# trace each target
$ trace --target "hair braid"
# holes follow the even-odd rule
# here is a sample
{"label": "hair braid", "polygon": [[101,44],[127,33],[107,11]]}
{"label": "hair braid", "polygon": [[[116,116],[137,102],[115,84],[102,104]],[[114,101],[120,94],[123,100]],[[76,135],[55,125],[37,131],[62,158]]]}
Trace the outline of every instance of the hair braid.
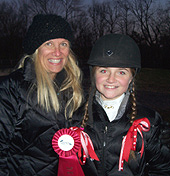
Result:
{"label": "hair braid", "polygon": [[88,100],[85,105],[85,112],[82,122],[81,126],[83,129],[86,125],[86,121],[87,122],[89,118],[88,109]]}
{"label": "hair braid", "polygon": [[135,119],[137,113],[136,102],[135,88],[135,84],[133,79],[132,84],[132,88],[130,92],[131,92],[132,101],[132,105],[131,109],[132,109],[131,117],[130,121],[131,125],[132,125]]}
{"label": "hair braid", "polygon": [[[132,125],[135,119],[137,113],[136,102],[135,86],[135,81],[134,78],[131,84],[131,88],[130,91],[132,100],[132,104],[131,108],[132,110],[131,114],[130,123]],[[131,150],[130,152],[130,156],[129,161],[132,159],[136,159],[135,154],[135,152]]]}
{"label": "hair braid", "polygon": [[[96,89],[94,83],[94,81],[92,80],[91,82],[91,86],[89,90],[89,93],[87,101],[84,108],[85,110],[85,111],[82,122],[81,127],[83,128],[85,127],[88,120],[90,121],[92,118],[93,120],[93,114],[92,110],[93,98],[95,95]],[[94,67],[93,70],[94,72]],[[91,78],[94,79],[93,77]],[[90,119],[89,118],[90,116]]]}

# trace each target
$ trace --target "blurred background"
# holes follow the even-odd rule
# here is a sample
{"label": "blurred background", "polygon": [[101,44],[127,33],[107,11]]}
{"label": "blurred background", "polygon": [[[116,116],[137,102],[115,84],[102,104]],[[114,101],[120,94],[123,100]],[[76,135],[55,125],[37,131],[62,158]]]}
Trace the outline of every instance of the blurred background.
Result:
{"label": "blurred background", "polygon": [[165,120],[170,120],[170,0],[95,0],[17,0],[0,0],[0,75],[5,75],[10,73],[16,66],[23,55],[22,44],[23,38],[30,23],[35,15],[39,13],[54,13],[63,17],[66,18],[71,25],[75,35],[75,39],[71,49],[76,53],[79,64],[84,73],[84,78],[83,85],[86,92],[89,87],[89,72],[87,62],[91,49],[94,43],[99,37],[109,33],[120,33],[130,35],[137,43],[141,51],[142,57],[142,69],[136,80],[137,86],[137,98],[140,98],[143,103],[157,110]]}

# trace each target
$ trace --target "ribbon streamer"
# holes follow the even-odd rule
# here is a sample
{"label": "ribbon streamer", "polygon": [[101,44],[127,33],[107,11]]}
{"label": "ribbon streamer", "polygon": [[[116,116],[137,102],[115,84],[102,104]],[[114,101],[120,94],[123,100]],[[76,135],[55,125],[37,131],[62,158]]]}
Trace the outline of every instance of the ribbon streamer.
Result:
{"label": "ribbon streamer", "polygon": [[144,149],[144,143],[142,131],[146,132],[150,130],[150,123],[148,119],[147,118],[143,118],[141,119],[135,120],[132,125],[129,129],[127,134],[124,138],[122,142],[121,153],[120,151],[119,166],[119,171],[123,171],[123,169],[124,159],[127,163],[128,162],[130,151],[131,150],[136,151],[137,135],[138,133],[136,132],[140,132],[139,133],[142,138],[142,146],[140,152],[142,157]]}
{"label": "ribbon streamer", "polygon": [[[99,160],[94,150],[93,144],[88,134],[84,132],[82,128],[75,127],[71,127],[70,129],[75,131],[79,136],[81,141],[81,146],[79,149],[78,153],[79,163],[80,161],[81,165],[84,165],[86,161],[86,157],[87,158],[91,157],[89,158],[94,159],[98,161],[99,161]],[[82,147],[83,151],[83,162],[81,161],[82,153],[81,147]]]}

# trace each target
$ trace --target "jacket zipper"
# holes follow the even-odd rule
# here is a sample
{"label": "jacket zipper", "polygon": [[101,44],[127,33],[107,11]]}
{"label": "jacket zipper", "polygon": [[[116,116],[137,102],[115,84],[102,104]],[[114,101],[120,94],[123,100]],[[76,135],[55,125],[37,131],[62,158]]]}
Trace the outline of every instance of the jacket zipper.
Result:
{"label": "jacket zipper", "polygon": [[102,175],[105,176],[105,149],[107,136],[107,132],[108,128],[106,124],[104,131],[104,135],[103,148],[103,161],[102,166],[103,164],[102,171]]}

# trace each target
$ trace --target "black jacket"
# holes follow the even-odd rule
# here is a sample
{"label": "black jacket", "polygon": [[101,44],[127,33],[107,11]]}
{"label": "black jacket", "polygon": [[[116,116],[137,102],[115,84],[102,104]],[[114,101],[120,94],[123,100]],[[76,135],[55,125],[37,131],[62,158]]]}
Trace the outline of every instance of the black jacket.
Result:
{"label": "black jacket", "polygon": [[[156,112],[140,105],[137,106],[138,114],[136,119],[147,117],[150,122],[151,126],[149,132],[142,132],[144,141],[144,153],[141,159],[139,151],[140,152],[142,144],[142,139],[138,132],[137,143],[137,149],[135,153],[135,158],[130,158],[128,163],[124,163],[124,171],[118,171],[119,167],[119,160],[122,142],[123,138],[127,133],[130,127],[129,117],[130,105],[127,105],[125,112],[119,119],[109,122],[107,115],[103,109],[95,99],[93,102],[93,123],[88,123],[87,121],[87,126],[85,127],[85,131],[90,137],[93,143],[95,151],[100,161],[91,161],[89,158],[86,163],[83,167],[84,171],[87,176],[117,176],[121,175],[130,176],[158,176],[163,175],[167,176],[170,175],[170,151],[166,146],[162,146],[158,138],[160,131],[159,125],[161,124],[161,119],[160,115]],[[80,114],[77,113],[77,117],[75,117],[75,123],[77,118],[78,122],[78,116],[84,116],[79,112]]]}
{"label": "black jacket", "polygon": [[[29,58],[26,62],[24,69],[20,69],[7,76],[2,78],[0,82],[0,176],[57,176],[58,159],[58,155],[54,151],[52,147],[52,140],[53,136],[59,129],[68,127],[66,122],[63,110],[58,115],[54,112],[47,112],[40,107],[37,102],[36,90],[31,93],[29,91],[32,84],[35,80],[35,75],[34,68]],[[63,99],[66,99],[60,94],[60,104],[64,107],[65,105]]]}

